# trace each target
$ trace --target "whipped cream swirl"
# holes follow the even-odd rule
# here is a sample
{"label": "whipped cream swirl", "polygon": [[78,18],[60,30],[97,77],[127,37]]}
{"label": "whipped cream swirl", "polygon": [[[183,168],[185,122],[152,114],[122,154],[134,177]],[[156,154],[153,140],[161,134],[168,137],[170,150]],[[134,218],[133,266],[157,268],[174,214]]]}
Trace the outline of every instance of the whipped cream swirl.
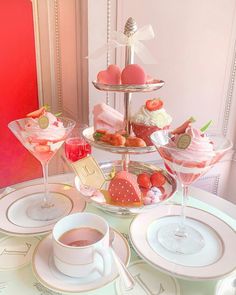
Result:
{"label": "whipped cream swirl", "polygon": [[134,123],[143,124],[149,126],[156,126],[161,129],[167,126],[169,126],[172,121],[172,117],[168,114],[164,108],[154,111],[150,111],[144,106],[142,106],[138,112],[133,116],[132,121]]}
{"label": "whipped cream swirl", "polygon": [[43,139],[52,141],[59,140],[63,138],[65,134],[65,129],[63,123],[59,120],[58,120],[56,116],[49,112],[45,112],[44,116],[48,117],[49,123],[48,127],[44,129],[40,128],[39,122],[39,118],[30,118],[28,119],[26,124],[25,125],[25,130],[30,136],[35,137],[40,140],[44,140]]}
{"label": "whipped cream swirl", "polygon": [[[188,127],[185,132],[187,134],[191,137],[191,141],[189,145],[186,149],[177,151],[177,143],[179,139],[179,137],[183,134],[177,135],[175,135],[174,140],[170,140],[168,146],[176,148],[176,156],[177,158],[181,158],[183,160],[190,160],[194,162],[205,161],[212,160],[216,153],[214,150],[214,146],[209,137],[198,129],[192,127]],[[175,153],[175,152],[171,152],[171,154]]]}

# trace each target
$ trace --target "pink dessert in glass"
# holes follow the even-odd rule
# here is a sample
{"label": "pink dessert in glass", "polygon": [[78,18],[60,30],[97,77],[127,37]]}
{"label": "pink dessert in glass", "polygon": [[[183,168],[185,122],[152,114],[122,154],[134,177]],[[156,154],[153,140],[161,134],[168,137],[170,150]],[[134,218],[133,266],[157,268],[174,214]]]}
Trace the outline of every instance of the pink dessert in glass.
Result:
{"label": "pink dessert in glass", "polygon": [[223,136],[218,134],[206,134],[206,131],[210,125],[211,121],[200,129],[191,126],[194,121],[191,117],[178,128],[172,131],[164,130],[154,132],[151,136],[152,141],[163,160],[168,172],[176,176],[176,178],[182,186],[182,205],[180,211],[180,217],[179,222],[171,222],[160,228],[158,235],[158,240],[161,245],[169,251],[185,255],[194,254],[200,251],[205,245],[205,241],[201,233],[198,229],[189,226],[185,216],[184,209],[188,194],[188,186],[190,185],[209,170],[213,165],[217,163],[232,146],[231,142]]}
{"label": "pink dessert in glass", "polygon": [[61,146],[64,142],[66,137],[66,129],[64,126],[62,119],[58,118],[50,112],[45,111],[43,115],[37,118],[29,117],[23,122],[18,121],[21,127],[21,134],[24,139],[24,144],[27,149],[40,161],[44,161],[45,162],[49,161]]}
{"label": "pink dessert in glass", "polygon": [[53,196],[48,190],[48,166],[49,162],[64,142],[69,133],[71,132],[75,125],[75,121],[68,118],[58,117],[47,111],[47,107],[43,107],[25,116],[26,118],[16,120],[9,123],[8,126],[13,133],[29,152],[31,152],[40,162],[42,166],[44,183],[40,200],[35,201],[31,204],[26,204],[26,212],[29,217],[34,220],[46,221],[60,218],[65,212],[65,205],[62,200]]}

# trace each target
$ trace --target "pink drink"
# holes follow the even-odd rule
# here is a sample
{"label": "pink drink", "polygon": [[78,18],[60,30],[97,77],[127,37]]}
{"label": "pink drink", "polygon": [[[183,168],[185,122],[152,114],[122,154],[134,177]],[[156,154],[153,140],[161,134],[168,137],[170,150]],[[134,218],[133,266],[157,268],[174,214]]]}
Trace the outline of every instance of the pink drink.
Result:
{"label": "pink drink", "polygon": [[91,147],[83,138],[75,137],[74,138],[70,138],[66,140],[65,145],[65,151],[67,159],[68,159],[73,162],[74,162],[85,157],[90,154],[91,154]]}

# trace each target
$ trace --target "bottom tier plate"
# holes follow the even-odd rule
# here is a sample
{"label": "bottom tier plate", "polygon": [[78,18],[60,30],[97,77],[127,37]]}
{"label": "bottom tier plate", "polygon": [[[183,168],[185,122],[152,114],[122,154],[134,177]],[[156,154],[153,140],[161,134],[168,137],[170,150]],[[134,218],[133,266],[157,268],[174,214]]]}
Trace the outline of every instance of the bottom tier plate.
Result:
{"label": "bottom tier plate", "polygon": [[[77,189],[81,194],[84,199],[88,202],[101,209],[107,212],[123,215],[132,215],[147,211],[156,207],[163,201],[168,199],[176,192],[177,186],[175,179],[172,177],[164,170],[159,167],[149,164],[140,162],[130,161],[128,165],[127,171],[132,174],[137,175],[141,173],[146,173],[151,174],[155,171],[159,171],[165,176],[166,180],[165,184],[160,188],[161,193],[153,204],[146,205],[142,202],[128,206],[123,206],[122,204],[118,204],[112,203],[108,190],[109,182],[108,180],[103,188],[100,191],[96,190],[91,187],[86,187],[82,185],[78,176],[76,176],[75,181],[75,185]],[[112,170],[115,170],[116,172],[124,170],[123,165],[123,161],[117,161],[113,162],[107,162],[99,165],[107,179]]]}

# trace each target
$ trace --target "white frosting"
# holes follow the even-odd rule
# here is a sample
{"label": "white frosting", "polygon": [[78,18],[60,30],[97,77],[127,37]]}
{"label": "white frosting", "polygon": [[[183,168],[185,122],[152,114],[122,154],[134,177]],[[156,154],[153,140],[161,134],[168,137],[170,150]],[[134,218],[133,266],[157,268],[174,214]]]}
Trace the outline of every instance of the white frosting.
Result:
{"label": "white frosting", "polygon": [[132,121],[132,122],[140,124],[142,124],[150,126],[156,126],[161,129],[167,126],[169,126],[172,121],[172,117],[168,114],[164,108],[154,111],[150,111],[144,106],[142,106],[138,112],[133,116]]}
{"label": "white frosting", "polygon": [[38,118],[29,118],[25,126],[25,129],[28,135],[38,139],[41,140],[45,139],[53,141],[58,140],[64,137],[65,133],[65,129],[63,124],[62,122],[57,120],[57,118],[52,114],[53,113],[47,112],[44,116],[48,117],[49,123],[48,127],[44,129],[40,128],[38,120]]}

